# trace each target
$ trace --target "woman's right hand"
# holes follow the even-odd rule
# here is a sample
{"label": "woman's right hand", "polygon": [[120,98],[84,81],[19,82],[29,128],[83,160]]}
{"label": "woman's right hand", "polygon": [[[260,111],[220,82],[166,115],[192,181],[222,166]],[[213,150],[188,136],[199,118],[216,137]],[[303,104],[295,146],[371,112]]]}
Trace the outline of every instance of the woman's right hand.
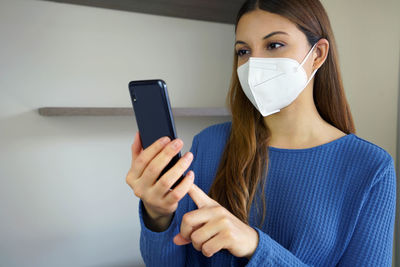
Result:
{"label": "woman's right hand", "polygon": [[158,221],[163,218],[171,218],[178,206],[178,202],[189,192],[194,180],[194,171],[189,171],[181,182],[172,190],[169,190],[172,186],[182,175],[189,167],[193,159],[193,153],[187,152],[174,166],[161,176],[159,180],[157,179],[164,168],[181,149],[184,146],[182,140],[178,139],[171,141],[169,137],[162,137],[144,150],[143,150],[138,131],[135,136],[134,142],[131,147],[132,153],[132,160],[131,167],[126,178],[126,182],[133,190],[136,196],[142,200],[147,213],[151,219]]}

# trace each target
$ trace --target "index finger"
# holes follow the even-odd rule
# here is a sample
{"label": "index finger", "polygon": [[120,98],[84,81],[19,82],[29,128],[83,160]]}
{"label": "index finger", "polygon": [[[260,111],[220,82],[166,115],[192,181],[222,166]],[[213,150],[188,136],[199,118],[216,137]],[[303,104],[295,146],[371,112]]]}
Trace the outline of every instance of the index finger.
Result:
{"label": "index finger", "polygon": [[192,186],[188,193],[199,209],[206,206],[219,206],[219,203],[214,200],[211,198],[202,190],[195,184],[192,184]]}
{"label": "index finger", "polygon": [[167,136],[161,137],[155,141],[149,146],[143,149],[142,144],[140,138],[140,132],[135,137],[135,141],[132,145],[132,156],[131,169],[134,176],[138,177],[142,175],[143,171],[151,160],[170,142],[170,138]]}
{"label": "index finger", "polygon": [[132,157],[132,166],[133,168],[133,163],[136,159],[138,156],[143,150],[140,138],[139,137],[139,131],[137,131],[134,138],[134,141],[131,147]]}

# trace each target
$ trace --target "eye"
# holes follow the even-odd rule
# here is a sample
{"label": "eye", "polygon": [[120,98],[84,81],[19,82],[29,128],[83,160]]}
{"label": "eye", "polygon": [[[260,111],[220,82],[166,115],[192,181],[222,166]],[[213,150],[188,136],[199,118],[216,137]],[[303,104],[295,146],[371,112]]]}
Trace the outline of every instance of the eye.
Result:
{"label": "eye", "polygon": [[271,42],[273,43],[269,43],[267,47],[268,51],[269,50],[277,49],[284,46],[283,44],[276,42]]}
{"label": "eye", "polygon": [[240,58],[241,57],[246,54],[248,53],[246,52],[251,52],[249,50],[241,49],[240,48],[237,52],[237,54]]}

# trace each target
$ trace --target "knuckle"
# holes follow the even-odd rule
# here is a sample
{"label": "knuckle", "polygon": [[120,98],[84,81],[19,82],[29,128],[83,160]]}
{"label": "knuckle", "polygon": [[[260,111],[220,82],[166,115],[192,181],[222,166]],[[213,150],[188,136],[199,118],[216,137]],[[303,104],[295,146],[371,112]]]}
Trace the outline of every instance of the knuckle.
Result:
{"label": "knuckle", "polygon": [[187,214],[184,214],[182,218],[182,222],[185,224],[190,224],[191,219],[189,214],[185,213]]}
{"label": "knuckle", "polygon": [[149,173],[151,176],[155,176],[159,174],[159,171],[158,166],[157,166],[154,164],[150,164],[147,168],[148,175]]}
{"label": "knuckle", "polygon": [[201,244],[199,244],[196,240],[191,237],[191,240],[193,245],[197,251],[201,251]]}
{"label": "knuckle", "polygon": [[203,245],[202,248],[202,253],[207,257],[211,257],[213,253],[211,252],[213,252],[211,247],[207,244],[207,243]]}
{"label": "knuckle", "polygon": [[170,142],[170,138],[168,136],[167,142],[166,140],[165,144],[163,138],[160,138],[158,143],[157,141],[158,148],[161,149],[167,144]]}
{"label": "knuckle", "polygon": [[142,188],[136,185],[136,186],[134,185],[132,189],[133,189],[134,193],[138,198],[142,199],[144,198],[144,194]]}
{"label": "knuckle", "polygon": [[171,198],[173,201],[174,202],[175,202],[179,201],[181,197],[180,198],[180,194],[174,191],[173,190],[170,194]]}
{"label": "knuckle", "polygon": [[167,205],[167,207],[169,210],[173,208],[170,208],[171,206],[177,204],[178,202],[179,201],[174,201],[172,198],[168,197],[164,200],[164,202],[165,204],[163,205]]}
{"label": "knuckle", "polygon": [[169,161],[173,157],[175,153],[168,148],[168,145],[167,147],[163,149],[160,153],[161,159],[162,157],[164,161]]}
{"label": "knuckle", "polygon": [[225,230],[223,234],[224,238],[228,240],[234,240],[234,236],[232,232],[228,230]]}
{"label": "knuckle", "polygon": [[230,225],[231,224],[230,220],[226,217],[224,217],[220,219],[220,223],[224,226],[226,227]]}
{"label": "knuckle", "polygon": [[136,165],[141,166],[145,164],[145,160],[143,156],[141,155],[137,157],[134,163],[134,167]]}
{"label": "knuckle", "polygon": [[201,236],[200,229],[199,229],[195,231],[191,234],[191,235],[190,237],[192,241],[197,242]]}
{"label": "knuckle", "polygon": [[211,208],[213,213],[218,214],[224,218],[226,219],[226,209],[221,206],[215,206]]}
{"label": "knuckle", "polygon": [[177,150],[171,147],[170,147],[165,151],[166,157],[171,158],[179,151],[175,151]]}
{"label": "knuckle", "polygon": [[127,184],[130,184],[134,177],[133,176],[132,169],[130,169],[127,174],[126,176],[126,180],[125,178]]}
{"label": "knuckle", "polygon": [[169,186],[169,181],[165,178],[167,177],[163,177],[163,178],[159,180],[160,185],[164,188],[170,187]]}
{"label": "knuckle", "polygon": [[137,197],[142,199],[143,197],[143,195],[141,191],[137,189],[133,191],[135,192],[134,193]]}
{"label": "knuckle", "polygon": [[185,168],[188,167],[188,166],[190,162],[189,160],[185,158],[181,158],[180,162],[180,166],[181,168]]}
{"label": "knuckle", "polygon": [[222,206],[218,206],[216,207],[218,212],[223,215],[225,216],[225,219],[229,214],[228,210]]}

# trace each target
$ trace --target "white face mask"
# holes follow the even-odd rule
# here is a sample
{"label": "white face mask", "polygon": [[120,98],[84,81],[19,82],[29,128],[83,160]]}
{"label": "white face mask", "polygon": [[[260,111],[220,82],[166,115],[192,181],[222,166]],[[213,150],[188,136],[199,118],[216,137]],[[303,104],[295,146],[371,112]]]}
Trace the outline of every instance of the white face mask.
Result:
{"label": "white face mask", "polygon": [[296,60],[289,58],[262,58],[250,57],[248,61],[237,69],[239,80],[243,90],[246,95],[252,103],[264,117],[278,112],[283,108],[291,104],[304,89],[308,84],[318,69],[317,68],[308,79],[303,65],[306,61],[315,47],[316,43],[311,49],[300,65]]}

